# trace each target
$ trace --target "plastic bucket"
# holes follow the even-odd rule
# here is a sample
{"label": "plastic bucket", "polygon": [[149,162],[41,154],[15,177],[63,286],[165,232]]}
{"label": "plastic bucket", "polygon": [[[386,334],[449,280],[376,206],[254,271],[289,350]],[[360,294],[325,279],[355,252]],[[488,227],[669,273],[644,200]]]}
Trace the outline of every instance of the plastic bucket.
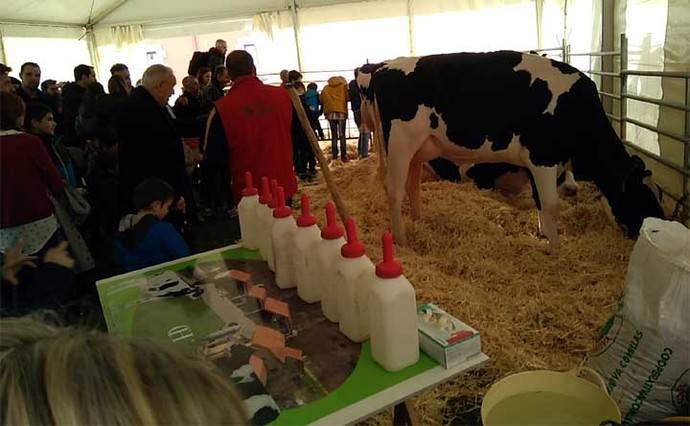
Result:
{"label": "plastic bucket", "polygon": [[[485,395],[481,409],[481,416],[484,426],[515,425],[588,425],[621,424],[621,415],[618,407],[608,394],[603,379],[594,371],[585,366],[568,372],[558,372],[545,370],[526,372],[511,375],[495,383]],[[597,384],[580,377],[580,375],[589,375]]]}

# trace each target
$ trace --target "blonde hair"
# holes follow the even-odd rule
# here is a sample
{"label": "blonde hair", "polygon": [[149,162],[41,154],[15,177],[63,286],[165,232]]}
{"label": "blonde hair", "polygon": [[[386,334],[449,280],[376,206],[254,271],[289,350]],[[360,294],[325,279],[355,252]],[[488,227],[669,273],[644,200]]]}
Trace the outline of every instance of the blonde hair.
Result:
{"label": "blonde hair", "polygon": [[117,337],[97,332],[53,326],[31,318],[0,319],[0,420],[2,424],[24,424],[86,425],[105,424],[121,425],[164,424],[206,425],[217,424],[247,424],[243,405],[232,386],[216,372],[210,364],[147,341]]}
{"label": "blonde hair", "polygon": [[148,67],[144,72],[142,78],[142,86],[150,90],[155,89],[161,85],[165,81],[175,74],[174,73],[173,69],[164,65],[160,64],[155,64]]}

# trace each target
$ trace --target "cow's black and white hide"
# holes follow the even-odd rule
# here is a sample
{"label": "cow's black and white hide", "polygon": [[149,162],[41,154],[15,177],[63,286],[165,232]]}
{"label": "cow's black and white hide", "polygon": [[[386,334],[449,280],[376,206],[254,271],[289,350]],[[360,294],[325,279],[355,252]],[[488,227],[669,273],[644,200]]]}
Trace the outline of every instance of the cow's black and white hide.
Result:
{"label": "cow's black and white hide", "polygon": [[539,214],[540,230],[548,238],[550,250],[555,250],[559,246],[557,229],[558,203],[557,182],[560,172],[569,161],[578,178],[594,181],[606,197],[617,220],[633,235],[637,234],[645,216],[664,217],[658,196],[642,161],[628,154],[606,116],[593,81],[570,65],[539,56],[509,51],[486,53],[462,53],[398,59],[361,66],[357,79],[362,95],[362,113],[365,126],[377,132],[386,154],[386,184],[395,234],[398,242],[404,244],[405,240],[400,208],[407,189],[414,215],[420,210],[419,179],[422,164],[439,157],[461,164],[503,163],[527,169],[533,180]]}

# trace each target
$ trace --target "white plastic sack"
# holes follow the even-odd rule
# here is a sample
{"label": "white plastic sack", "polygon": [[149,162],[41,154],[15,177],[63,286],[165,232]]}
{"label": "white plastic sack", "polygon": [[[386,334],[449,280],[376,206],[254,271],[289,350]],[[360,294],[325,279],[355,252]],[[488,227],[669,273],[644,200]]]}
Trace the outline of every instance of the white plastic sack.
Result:
{"label": "white plastic sack", "polygon": [[630,259],[626,281],[626,291],[617,311],[603,328],[594,353],[590,354],[588,365],[600,373],[606,382],[609,393],[618,404],[625,424],[659,420],[673,415],[688,415],[690,394],[690,231],[680,223],[648,218],[644,222]]}

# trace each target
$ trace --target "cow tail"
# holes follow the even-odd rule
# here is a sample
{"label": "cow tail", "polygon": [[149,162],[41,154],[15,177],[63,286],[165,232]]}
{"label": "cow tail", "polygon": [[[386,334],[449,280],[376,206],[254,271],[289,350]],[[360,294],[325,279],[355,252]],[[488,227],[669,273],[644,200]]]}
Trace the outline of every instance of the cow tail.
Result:
{"label": "cow tail", "polygon": [[374,98],[373,103],[374,127],[375,125],[374,134],[374,142],[377,153],[378,164],[377,171],[377,178],[384,188],[384,190],[387,190],[386,185],[387,155],[387,150],[383,138],[383,134],[380,114],[379,113],[378,104],[376,99]]}

